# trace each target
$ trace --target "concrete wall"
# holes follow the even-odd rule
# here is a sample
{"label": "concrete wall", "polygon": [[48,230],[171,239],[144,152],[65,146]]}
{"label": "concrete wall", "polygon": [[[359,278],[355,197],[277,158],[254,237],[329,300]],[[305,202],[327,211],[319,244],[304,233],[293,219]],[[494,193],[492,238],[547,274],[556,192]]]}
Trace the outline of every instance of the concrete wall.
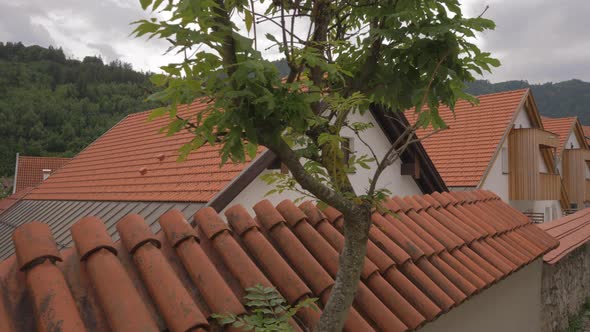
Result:
{"label": "concrete wall", "polygon": [[[286,199],[294,200],[304,196],[300,193],[296,192],[284,192],[280,194],[274,194],[264,197],[270,190],[274,189],[274,185],[269,186],[259,177],[247,186],[227,207],[230,207],[236,204],[241,204],[250,209],[255,204],[263,199],[268,199],[274,204]],[[401,176],[401,162],[398,160],[383,172],[378,182],[377,188],[386,188],[391,191],[393,195],[418,195],[422,193],[415,181],[411,176]],[[361,133],[363,139],[373,150],[378,158],[382,158],[391,146],[387,138],[368,110],[364,115],[356,114],[350,117],[350,122],[370,122],[375,126]],[[370,169],[359,168],[356,173],[349,176],[354,189],[357,194],[362,194],[367,191],[369,184],[368,179],[372,177],[376,166],[376,162],[369,163]],[[349,137],[353,137],[353,148],[357,156],[365,155],[371,155],[369,150],[354,133],[347,129],[343,129],[342,136]],[[270,172],[266,171],[263,174]]]}
{"label": "concrete wall", "polygon": [[541,279],[542,263],[539,259],[534,262],[480,293],[443,315],[433,322],[429,323],[418,331],[422,332],[532,332],[540,332],[541,312]]}
{"label": "concrete wall", "polygon": [[590,242],[570,253],[555,264],[556,265],[543,264],[542,295],[542,322],[541,331],[546,332],[561,331],[565,331],[569,324],[569,318],[578,313],[586,298],[590,297]]}

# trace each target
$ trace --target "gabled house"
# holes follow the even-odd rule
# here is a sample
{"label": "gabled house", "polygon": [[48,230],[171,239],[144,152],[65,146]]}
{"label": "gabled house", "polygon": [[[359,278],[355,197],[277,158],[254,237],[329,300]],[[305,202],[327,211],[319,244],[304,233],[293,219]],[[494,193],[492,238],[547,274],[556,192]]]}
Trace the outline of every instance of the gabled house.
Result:
{"label": "gabled house", "polygon": [[545,129],[559,135],[559,145],[557,149],[556,158],[557,166],[561,174],[570,205],[569,206],[567,212],[574,212],[585,207],[590,206],[590,150],[586,140],[582,125],[576,117],[553,118],[543,117],[542,119]]}
{"label": "gabled house", "polygon": [[30,187],[35,187],[45,180],[53,173],[69,162],[72,158],[45,157],[23,156],[17,153],[14,177],[13,194]]}
{"label": "gabled house", "polygon": [[[58,246],[66,247],[72,244],[68,228],[77,220],[85,216],[98,216],[106,223],[109,234],[117,238],[116,223],[124,216],[130,213],[140,214],[156,231],[160,228],[156,218],[170,209],[179,209],[187,219],[206,205],[222,212],[227,205],[240,203],[250,208],[264,197],[273,187],[266,184],[260,177],[267,172],[280,170],[280,166],[272,152],[260,149],[257,157],[245,164],[227,164],[220,168],[219,147],[205,146],[189,155],[185,162],[177,162],[180,147],[191,140],[193,134],[183,131],[169,137],[159,133],[159,129],[167,124],[168,118],[161,118],[148,122],[149,111],[128,116],[90,145],[70,162],[0,215],[0,258],[10,256],[13,252],[9,230],[32,220],[42,220],[51,226]],[[387,188],[396,195],[410,195],[446,191],[445,184],[420,144],[413,144],[396,163],[386,170],[380,180],[379,185]],[[379,117],[384,110],[373,107],[354,121],[364,121],[373,123],[374,127],[364,133],[363,139],[378,156],[383,156],[400,133],[402,124],[405,120],[402,113],[394,114],[395,122],[389,117]],[[367,180],[372,174],[372,170],[361,169],[350,177],[356,191],[363,192],[369,184]],[[349,146],[360,154],[368,153],[367,147],[350,132]],[[195,103],[180,107],[181,114],[193,114],[205,108],[204,104]],[[265,197],[275,203],[287,198],[294,199],[301,195],[295,193],[283,193]]]}
{"label": "gabled house", "polygon": [[[113,240],[104,220],[94,217],[81,218],[64,230],[72,236],[75,247],[59,250],[55,233],[44,219],[19,226],[11,234],[17,253],[0,262],[0,284],[4,293],[0,298],[0,331],[21,332],[34,330],[87,331],[222,331],[212,314],[241,314],[245,312],[244,301],[245,290],[256,285],[274,286],[291,305],[311,297],[316,299],[320,310],[303,309],[290,321],[296,331],[308,330],[316,324],[332,289],[338,266],[338,255],[343,245],[343,216],[332,207],[321,211],[310,202],[297,206],[287,199],[275,205],[264,199],[248,209],[240,205],[230,207],[224,214],[227,221],[212,208],[203,208],[186,221],[181,211],[156,212],[159,228],[158,232],[138,214],[126,214],[117,225],[121,241]],[[559,245],[556,240],[531,223],[528,218],[486,190],[390,198],[384,202],[384,209],[373,214],[365,262],[357,294],[345,324],[344,331],[452,331],[456,332],[489,331],[540,331],[541,307],[540,291],[542,256]]]}
{"label": "gabled house", "polygon": [[[449,127],[422,141],[423,146],[451,191],[486,189],[495,193],[511,205],[540,222],[552,220],[562,215],[562,210],[570,207],[566,192],[562,185],[554,159],[554,151],[559,145],[558,135],[545,131],[532,94],[529,89],[524,89],[479,96],[479,105],[472,105],[465,101],[457,102],[454,113],[447,107],[440,107],[440,115]],[[418,137],[424,137],[432,132],[431,128],[418,130]],[[416,122],[417,116],[410,110],[405,113],[410,122]]]}

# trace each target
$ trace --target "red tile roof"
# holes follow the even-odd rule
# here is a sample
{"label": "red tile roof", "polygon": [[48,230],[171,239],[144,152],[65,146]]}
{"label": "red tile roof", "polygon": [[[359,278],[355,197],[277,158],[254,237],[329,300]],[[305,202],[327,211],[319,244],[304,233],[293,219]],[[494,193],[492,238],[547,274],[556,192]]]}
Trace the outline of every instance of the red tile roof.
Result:
{"label": "red tile roof", "polygon": [[[197,226],[194,230],[178,211],[170,211],[161,216],[159,221],[163,231],[155,235],[139,215],[129,215],[120,220],[117,226],[122,241],[113,244],[100,218],[84,217],[70,229],[76,246],[59,252],[47,225],[35,222],[19,227],[12,235],[17,254],[0,263],[0,282],[4,296],[0,297],[0,330],[12,332],[60,327],[65,331],[79,331],[85,327],[93,331],[158,331],[167,328],[173,332],[215,325],[210,313],[244,313],[242,301],[245,288],[258,284],[275,287],[291,303],[310,297],[318,297],[320,308],[326,303],[337,271],[338,253],[343,247],[342,215],[330,207],[322,212],[309,202],[298,207],[287,200],[274,207],[267,200],[254,205],[255,219],[242,206],[235,206],[226,211],[227,225],[212,208],[203,208],[194,215]],[[354,305],[346,323],[345,331],[402,331],[419,327],[518,270],[557,246],[557,241],[529,222],[526,217],[488,191],[473,191],[388,199],[384,205],[391,210],[374,214],[367,255]],[[307,309],[298,313],[296,322],[302,329],[314,326],[321,313]]]}
{"label": "red tile roof", "polygon": [[[454,115],[447,106],[439,108],[440,115],[449,128],[437,133],[421,142],[434,164],[448,186],[477,186],[481,180],[504,135],[508,130],[523,99],[528,94],[528,89],[524,89],[478,96],[480,104],[473,106],[464,100],[457,102]],[[410,122],[415,123],[417,117],[413,111],[406,111],[406,116]],[[418,130],[418,136],[423,137],[432,132],[431,128]]]}
{"label": "red tile roof", "polygon": [[558,135],[559,137],[558,156],[566,147],[566,143],[576,123],[577,119],[576,117],[551,118],[547,117],[542,117],[543,125],[544,129],[548,131]]}
{"label": "red tile roof", "polygon": [[52,173],[61,168],[69,162],[71,158],[40,157],[25,156],[18,156],[18,168],[16,178],[16,192],[29,187],[35,187],[43,181],[43,169],[50,169]]}
{"label": "red tile roof", "polygon": [[12,195],[0,200],[0,214],[7,210],[19,201],[28,193],[33,189],[29,187],[30,188],[25,188]]}
{"label": "red tile roof", "polygon": [[[148,122],[149,111],[129,115],[83,151],[66,166],[29,194],[26,199],[49,200],[89,200],[207,202],[241,172],[247,165],[229,163],[220,168],[219,147],[205,146],[190,155],[185,162],[177,162],[179,148],[195,136],[184,130],[170,137],[159,133],[159,129],[167,125],[169,118],[163,117]],[[193,103],[189,106],[178,107],[180,114],[194,114],[204,109],[206,104]]]}
{"label": "red tile roof", "polygon": [[590,126],[581,126],[583,127],[583,131],[589,145],[590,143]]}
{"label": "red tile roof", "polygon": [[572,214],[547,223],[539,224],[538,227],[542,229],[559,240],[559,247],[547,253],[544,257],[544,261],[549,264],[555,264],[565,257],[571,252],[590,241],[590,207]]}

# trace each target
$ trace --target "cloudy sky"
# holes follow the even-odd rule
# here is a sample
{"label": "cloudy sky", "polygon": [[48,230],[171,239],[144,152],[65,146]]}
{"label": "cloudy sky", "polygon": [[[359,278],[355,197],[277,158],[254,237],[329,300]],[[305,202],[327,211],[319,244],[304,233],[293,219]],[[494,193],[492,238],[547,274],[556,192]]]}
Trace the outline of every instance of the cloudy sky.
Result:
{"label": "cloudy sky", "polygon": [[[513,79],[527,80],[532,83],[551,81],[555,82],[575,78],[590,81],[590,22],[588,15],[590,8],[590,0],[462,0],[467,14],[477,15],[488,5],[490,6],[485,16],[494,20],[498,28],[481,36],[478,42],[483,49],[490,51],[502,61],[503,66],[485,78],[495,82]],[[100,55],[107,60],[119,59],[130,63],[137,69],[154,71],[171,60],[171,56],[165,56],[166,43],[154,40],[149,42],[129,36],[132,29],[129,23],[148,15],[141,10],[138,0],[0,0],[0,41],[22,41],[25,45],[61,46],[70,57],[82,58],[86,55]]]}

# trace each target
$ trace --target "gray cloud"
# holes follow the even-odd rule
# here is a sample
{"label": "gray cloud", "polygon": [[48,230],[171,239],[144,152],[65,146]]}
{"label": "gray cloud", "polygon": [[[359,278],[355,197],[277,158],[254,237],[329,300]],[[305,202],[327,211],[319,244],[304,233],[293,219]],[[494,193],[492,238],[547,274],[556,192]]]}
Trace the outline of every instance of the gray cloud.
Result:
{"label": "gray cloud", "polygon": [[490,7],[485,16],[494,20],[497,26],[496,30],[483,34],[481,43],[482,47],[500,58],[503,66],[487,77],[493,81],[500,81],[512,79],[521,79],[533,82],[560,81],[575,78],[590,81],[590,21],[588,17],[590,10],[590,0],[569,0],[565,1],[543,0],[473,0],[468,2],[470,11],[472,15],[479,13],[488,3]]}
{"label": "gray cloud", "polygon": [[[478,42],[484,50],[490,51],[502,61],[503,66],[485,78],[495,81],[522,79],[533,82],[557,81],[577,78],[590,81],[590,20],[586,17],[590,11],[590,0],[463,0],[467,12],[471,15],[478,15],[489,4],[486,16],[496,21],[497,30],[483,34]],[[130,22],[147,17],[151,14],[142,11],[138,0],[104,0],[98,1],[62,0],[58,1],[36,0],[15,0],[0,4],[0,41],[21,41],[27,44],[62,46],[66,52],[80,58],[89,55],[100,55],[108,61],[116,59],[131,63],[136,69],[155,70],[160,66],[174,60],[173,56],[163,54],[167,48],[166,41],[137,39],[130,36],[132,29]],[[263,37],[265,32],[276,34],[276,29],[271,26],[260,27],[258,32],[261,39],[261,50],[268,46]],[[279,57],[277,50],[273,49],[266,54],[273,58]]]}
{"label": "gray cloud", "polygon": [[111,61],[122,58],[122,57],[111,45],[103,43],[88,43],[87,45],[91,48],[99,51],[99,53],[105,57],[106,61]]}
{"label": "gray cloud", "polygon": [[16,7],[11,6],[7,4],[0,3],[0,41],[11,41],[13,42],[20,41],[26,44],[35,44],[46,47],[55,44],[48,31],[41,25],[33,22],[30,15]]}

